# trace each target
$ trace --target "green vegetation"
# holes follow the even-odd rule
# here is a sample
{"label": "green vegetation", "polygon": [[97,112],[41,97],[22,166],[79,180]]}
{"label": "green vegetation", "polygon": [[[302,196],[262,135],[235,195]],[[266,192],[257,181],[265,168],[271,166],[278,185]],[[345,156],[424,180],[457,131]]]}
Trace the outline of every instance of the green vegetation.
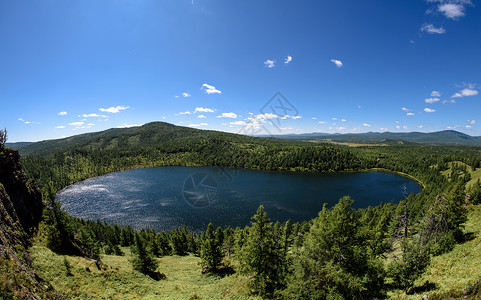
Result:
{"label": "green vegetation", "polygon": [[[466,231],[466,200],[475,204],[481,202],[481,183],[471,181],[481,165],[481,147],[447,147],[420,145],[370,146],[348,147],[330,144],[318,144],[264,139],[178,127],[163,123],[152,123],[141,127],[124,130],[113,130],[26,146],[24,150],[32,154],[22,158],[25,169],[41,186],[47,206],[39,232],[34,265],[57,289],[71,297],[125,297],[208,298],[230,297],[240,299],[248,297],[299,299],[337,298],[341,299],[380,298],[390,295],[405,297],[423,290],[426,294],[434,291],[431,285],[420,282],[437,262],[438,257],[449,255],[469,242],[470,233]],[[344,196],[334,208],[325,207],[314,220],[299,224],[271,222],[261,206],[247,228],[214,228],[211,223],[203,233],[195,233],[181,225],[170,232],[155,232],[147,228],[137,232],[131,228],[69,217],[54,199],[57,190],[82,179],[128,168],[168,165],[207,165],[255,169],[317,172],[386,170],[414,178],[424,186],[420,193],[409,195],[399,204],[385,204],[358,210],[352,210],[353,199]],[[171,285],[180,275],[191,276]],[[451,293],[448,288],[436,293]],[[474,286],[467,294],[477,293]],[[49,263],[58,267],[52,270]]]}

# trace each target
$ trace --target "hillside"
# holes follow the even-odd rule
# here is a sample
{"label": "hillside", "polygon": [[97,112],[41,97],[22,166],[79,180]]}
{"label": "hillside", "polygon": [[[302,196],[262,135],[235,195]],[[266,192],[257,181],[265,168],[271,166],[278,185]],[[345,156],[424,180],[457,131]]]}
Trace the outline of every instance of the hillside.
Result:
{"label": "hillside", "polygon": [[123,128],[114,128],[99,132],[89,133],[83,134],[61,139],[43,141],[23,146],[19,150],[22,155],[47,155],[71,149],[98,150],[105,150],[114,149],[119,150],[131,148],[153,147],[162,144],[173,144],[200,138],[216,138],[248,142],[260,142],[264,139],[210,130],[201,130],[188,127],[178,126],[163,122],[152,122],[139,127]]}
{"label": "hillside", "polygon": [[43,205],[41,195],[37,185],[26,177],[21,168],[18,152],[10,149],[0,148],[0,299],[38,299],[43,298],[62,299],[49,284],[33,270],[32,263],[28,250],[31,245],[30,239],[42,216]]}
{"label": "hillside", "polygon": [[414,132],[404,133],[382,132],[383,133],[373,132],[353,134],[330,134],[316,133],[292,135],[277,135],[275,138],[313,141],[317,140],[322,141],[328,141],[348,143],[373,144],[383,144],[387,145],[406,144],[448,145],[467,146],[481,146],[481,137],[475,137],[459,132],[452,130],[443,131],[428,133]]}

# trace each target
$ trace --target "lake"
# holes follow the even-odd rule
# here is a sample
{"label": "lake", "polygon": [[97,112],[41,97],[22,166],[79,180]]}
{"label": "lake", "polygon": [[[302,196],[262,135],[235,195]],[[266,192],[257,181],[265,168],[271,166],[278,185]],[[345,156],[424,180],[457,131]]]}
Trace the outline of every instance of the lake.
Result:
{"label": "lake", "polygon": [[192,230],[204,230],[210,221],[216,226],[245,227],[261,203],[271,220],[284,222],[289,219],[294,222],[313,219],[326,203],[332,207],[343,195],[351,195],[355,208],[363,208],[393,201],[397,202],[405,197],[405,193],[417,193],[422,189],[417,183],[405,177],[390,173],[382,172],[342,173],[302,173],[219,168],[220,167],[159,167],[128,170],[93,178],[71,185],[58,193],[57,200],[61,201],[63,207],[70,215],[92,220],[99,220],[122,225],[130,225],[135,229],[150,228],[169,231],[177,225],[185,224]]}

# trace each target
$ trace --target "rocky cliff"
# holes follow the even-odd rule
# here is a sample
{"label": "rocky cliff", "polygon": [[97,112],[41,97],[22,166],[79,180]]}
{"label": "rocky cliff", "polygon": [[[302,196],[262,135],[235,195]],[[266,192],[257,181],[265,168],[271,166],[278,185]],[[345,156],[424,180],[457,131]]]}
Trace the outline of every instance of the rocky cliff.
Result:
{"label": "rocky cliff", "polygon": [[41,194],[37,185],[26,177],[21,168],[18,151],[0,147],[0,299],[57,299],[61,298],[46,281],[41,278],[32,268],[32,264],[28,252],[28,248],[31,244],[30,239],[42,217],[43,204]]}

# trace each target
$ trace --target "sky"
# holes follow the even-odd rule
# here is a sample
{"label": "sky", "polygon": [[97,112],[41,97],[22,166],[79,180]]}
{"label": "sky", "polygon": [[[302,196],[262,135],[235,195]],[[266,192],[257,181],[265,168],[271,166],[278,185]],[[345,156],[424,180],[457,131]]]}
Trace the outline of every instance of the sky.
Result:
{"label": "sky", "polygon": [[274,0],[64,0],[12,1],[0,1],[0,128],[7,128],[9,142],[34,141],[59,138],[111,128],[136,126],[155,121],[161,121],[183,126],[245,134],[335,133],[437,131],[451,129],[481,137],[481,5],[476,0],[332,0],[296,1]]}

